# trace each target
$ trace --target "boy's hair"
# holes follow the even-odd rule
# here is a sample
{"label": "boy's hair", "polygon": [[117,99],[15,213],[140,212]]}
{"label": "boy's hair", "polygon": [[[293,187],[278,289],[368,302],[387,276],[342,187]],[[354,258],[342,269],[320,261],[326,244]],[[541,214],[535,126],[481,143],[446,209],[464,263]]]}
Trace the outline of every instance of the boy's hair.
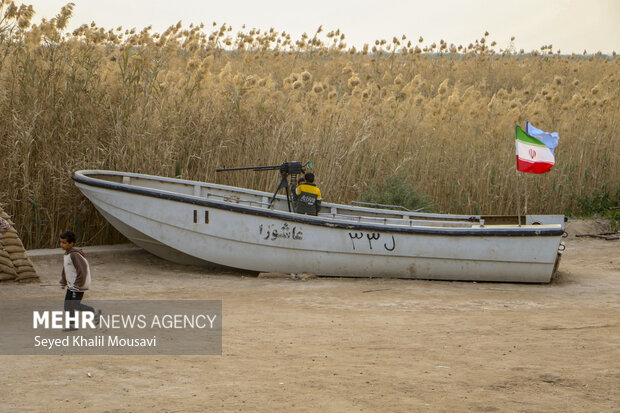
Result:
{"label": "boy's hair", "polygon": [[64,232],[60,235],[60,238],[65,240],[69,243],[75,243],[76,241],[76,234],[72,231],[69,230]]}
{"label": "boy's hair", "polygon": [[310,183],[313,183],[314,181],[315,176],[314,175],[312,172],[309,172],[305,174],[305,180]]}

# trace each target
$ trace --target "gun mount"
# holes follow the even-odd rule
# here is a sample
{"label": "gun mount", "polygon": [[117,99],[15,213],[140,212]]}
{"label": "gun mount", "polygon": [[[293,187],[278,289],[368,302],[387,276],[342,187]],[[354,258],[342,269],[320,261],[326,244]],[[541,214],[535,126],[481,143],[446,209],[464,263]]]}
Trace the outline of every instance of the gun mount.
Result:
{"label": "gun mount", "polygon": [[262,166],[239,167],[233,168],[220,168],[216,169],[216,172],[238,171],[245,170],[260,171],[279,170],[281,177],[281,179],[270,201],[270,207],[272,207],[277,194],[281,189],[285,189],[289,212],[292,212],[291,185],[296,184],[297,176],[305,173],[304,169],[306,166],[312,169],[312,165],[310,161],[303,164],[300,162],[286,162],[280,165]]}

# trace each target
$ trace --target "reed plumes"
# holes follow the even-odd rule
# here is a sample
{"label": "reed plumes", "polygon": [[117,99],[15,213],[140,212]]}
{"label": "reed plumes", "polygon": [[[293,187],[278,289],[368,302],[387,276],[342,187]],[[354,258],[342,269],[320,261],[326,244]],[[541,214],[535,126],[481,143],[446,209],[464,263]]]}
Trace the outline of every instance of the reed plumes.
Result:
{"label": "reed plumes", "polygon": [[0,181],[0,200],[13,217],[27,246],[53,246],[61,230],[75,228],[86,243],[110,242],[119,238],[74,187],[69,174],[78,169],[112,169],[211,181],[273,191],[275,174],[214,174],[215,167],[272,164],[290,160],[312,160],[325,199],[338,202],[359,199],[369,186],[381,184],[393,175],[405,176],[443,212],[515,213],[516,209],[514,126],[529,121],[541,129],[558,131],[561,137],[556,166],[548,175],[522,177],[522,187],[527,187],[528,213],[579,212],[584,200],[606,193],[617,200],[620,184],[620,83],[617,73],[619,59],[615,56],[565,56],[554,53],[550,45],[528,54],[517,53],[512,40],[506,49],[494,50],[488,34],[466,47],[446,43],[426,45],[421,37],[413,44],[404,38],[379,41],[358,51],[347,46],[340,30],[303,36],[295,42],[287,33],[250,29],[233,34],[231,26],[214,24],[210,33],[200,26],[184,28],[178,23],[160,34],[121,28],[110,30],[86,24],[71,34],[62,34],[72,10],[67,5],[55,19],[32,26],[30,10],[5,1],[0,15],[8,16],[0,26],[0,149],[3,175]]}

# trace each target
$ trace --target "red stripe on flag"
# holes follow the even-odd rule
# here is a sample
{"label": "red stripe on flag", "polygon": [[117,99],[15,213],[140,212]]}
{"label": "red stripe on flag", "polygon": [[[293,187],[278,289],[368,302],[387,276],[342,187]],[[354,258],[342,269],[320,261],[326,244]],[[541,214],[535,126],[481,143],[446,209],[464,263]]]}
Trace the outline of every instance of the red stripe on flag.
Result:
{"label": "red stripe on flag", "polygon": [[517,170],[521,172],[531,173],[538,174],[549,172],[553,165],[552,163],[546,162],[528,162],[521,159],[517,156]]}

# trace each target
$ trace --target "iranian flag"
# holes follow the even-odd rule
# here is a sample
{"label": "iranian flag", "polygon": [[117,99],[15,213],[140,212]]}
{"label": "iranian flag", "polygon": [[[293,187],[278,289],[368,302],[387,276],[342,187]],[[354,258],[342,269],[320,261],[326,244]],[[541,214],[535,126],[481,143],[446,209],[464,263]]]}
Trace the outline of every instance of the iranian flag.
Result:
{"label": "iranian flag", "polygon": [[547,146],[542,140],[528,134],[517,125],[516,128],[516,146],[517,170],[523,172],[539,174],[549,172],[555,163],[553,148]]}

